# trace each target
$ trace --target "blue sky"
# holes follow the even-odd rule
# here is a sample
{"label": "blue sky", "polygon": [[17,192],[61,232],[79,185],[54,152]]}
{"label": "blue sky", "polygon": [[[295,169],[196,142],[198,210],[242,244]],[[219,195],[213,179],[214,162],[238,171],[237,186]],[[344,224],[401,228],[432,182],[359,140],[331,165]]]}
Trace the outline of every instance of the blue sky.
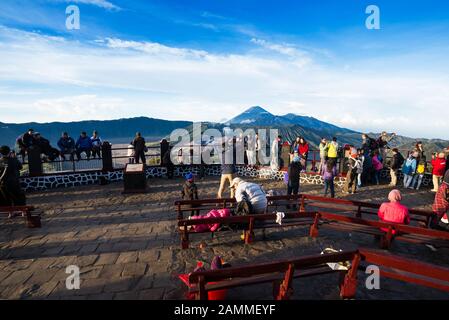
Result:
{"label": "blue sky", "polygon": [[[29,122],[72,121],[86,119],[109,119],[138,116],[199,121],[220,121],[231,118],[250,106],[259,105],[276,114],[294,113],[308,115],[342,126],[362,131],[394,131],[408,136],[449,139],[449,36],[449,3],[442,1],[396,1],[328,0],[319,1],[187,0],[180,1],[66,0],[1,0],[0,5],[0,122]],[[65,8],[72,4],[78,5],[81,15],[81,30],[66,30]],[[365,27],[366,7],[372,4],[380,8],[381,30],[369,30]]]}

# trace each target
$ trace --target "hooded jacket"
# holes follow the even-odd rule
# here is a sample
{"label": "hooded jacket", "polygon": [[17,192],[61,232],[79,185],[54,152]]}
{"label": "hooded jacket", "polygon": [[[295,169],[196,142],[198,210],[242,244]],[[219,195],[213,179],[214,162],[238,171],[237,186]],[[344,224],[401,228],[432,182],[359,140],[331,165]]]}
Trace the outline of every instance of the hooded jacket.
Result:
{"label": "hooded jacket", "polygon": [[245,181],[239,183],[236,189],[235,193],[235,197],[237,202],[241,202],[245,198],[250,202],[252,206],[255,213],[260,213],[265,211],[267,204],[267,200],[266,195],[261,186],[255,183],[247,182],[243,182]]}

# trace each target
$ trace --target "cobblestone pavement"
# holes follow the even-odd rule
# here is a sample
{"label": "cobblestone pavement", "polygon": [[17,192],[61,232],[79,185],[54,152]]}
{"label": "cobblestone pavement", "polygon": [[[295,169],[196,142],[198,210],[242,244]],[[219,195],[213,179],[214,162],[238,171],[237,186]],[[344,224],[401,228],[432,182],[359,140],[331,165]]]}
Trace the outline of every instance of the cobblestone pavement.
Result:
{"label": "cobblestone pavement", "polygon": [[[185,289],[176,276],[180,273],[187,273],[192,271],[198,260],[204,261],[207,267],[214,255],[220,255],[227,261],[234,265],[319,253],[325,247],[333,247],[337,249],[354,248],[358,246],[377,248],[372,238],[361,235],[352,235],[323,230],[317,239],[307,238],[307,228],[283,228],[267,230],[267,240],[263,241],[260,234],[256,231],[256,241],[250,245],[242,245],[238,233],[232,231],[221,233],[213,238],[208,234],[193,237],[191,249],[181,251],[179,236],[176,230],[176,216],[173,203],[180,195],[181,180],[150,179],[149,183],[150,193],[138,195],[121,195],[122,184],[118,183],[105,186],[86,186],[28,194],[28,202],[44,211],[41,229],[27,229],[22,218],[8,219],[2,216],[0,223],[0,299],[181,299],[185,297]],[[448,295],[438,291],[398,282],[381,279],[381,290],[368,291],[360,286],[357,299],[447,299]],[[295,299],[338,299],[337,280],[335,274],[295,281]],[[423,246],[395,243],[391,251],[407,256],[449,267],[449,251],[442,249],[434,253]],[[271,299],[272,285],[262,285],[230,290],[229,299]],[[427,191],[416,192],[406,190],[404,203],[414,208],[429,208],[434,196]],[[350,198],[379,202],[384,201],[388,192],[385,187],[378,186],[365,189]],[[67,290],[65,283],[68,276],[65,272],[68,265],[78,265],[81,271],[80,290]],[[198,182],[201,198],[214,198],[218,187],[218,178],[209,177]],[[285,190],[283,182],[256,180],[267,189]],[[321,193],[321,186],[302,186],[302,192],[316,194]],[[199,243],[204,240],[208,245],[200,250]]]}

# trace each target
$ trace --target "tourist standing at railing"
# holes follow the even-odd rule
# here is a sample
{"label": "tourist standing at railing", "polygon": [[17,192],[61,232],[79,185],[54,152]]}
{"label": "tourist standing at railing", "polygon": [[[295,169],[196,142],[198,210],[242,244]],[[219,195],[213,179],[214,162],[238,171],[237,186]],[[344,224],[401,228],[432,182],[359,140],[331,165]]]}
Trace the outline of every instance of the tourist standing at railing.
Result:
{"label": "tourist standing at railing", "polygon": [[249,134],[246,138],[247,144],[246,153],[248,161],[248,165],[251,167],[252,167],[256,166],[257,162],[256,156],[256,136],[252,134]]}
{"label": "tourist standing at railing", "polygon": [[402,172],[404,177],[403,185],[404,183],[404,188],[411,188],[412,183],[414,174],[415,174],[417,163],[416,159],[417,153],[412,151],[409,155],[402,168]]}
{"label": "tourist standing at railing", "polygon": [[436,153],[432,155],[432,159],[431,163],[432,165],[432,169],[433,187],[432,192],[438,192],[439,186],[445,173],[446,163],[445,155],[442,151],[440,154]]}
{"label": "tourist standing at railing", "polygon": [[393,155],[392,158],[389,163],[391,181],[389,186],[395,187],[397,184],[397,178],[399,170],[402,166],[405,160],[404,158],[397,148],[393,148],[392,151]]}
{"label": "tourist standing at railing", "polygon": [[91,155],[92,149],[92,142],[90,138],[88,137],[86,132],[81,132],[81,134],[77,141],[75,146],[76,150],[77,160],[80,161],[82,152],[83,153],[87,154],[86,155],[87,160],[89,160]]}
{"label": "tourist standing at railing", "polygon": [[144,164],[146,164],[146,160],[145,153],[148,150],[146,146],[146,142],[144,138],[142,136],[140,132],[137,132],[135,137],[131,144],[134,148],[134,159],[136,164],[138,164],[140,160]]}
{"label": "tourist standing at railing", "polygon": [[162,165],[166,167],[167,173],[167,178],[169,179],[173,179],[174,175],[174,165],[171,159],[171,155],[172,147],[169,146],[165,153],[162,157]]}
{"label": "tourist standing at railing", "polygon": [[27,132],[23,134],[16,139],[16,144],[18,148],[19,154],[20,154],[22,158],[22,162],[24,162],[25,158],[25,156],[29,148],[34,145],[35,141],[34,136],[34,130],[30,128]]}
{"label": "tourist standing at railing", "polygon": [[437,193],[436,193],[434,202],[433,206],[433,210],[436,214],[436,219],[432,221],[432,227],[449,231],[449,221],[448,217],[449,207],[449,170],[447,170],[444,176],[443,181]]}
{"label": "tourist standing at railing", "polygon": [[301,158],[305,161],[305,165],[303,169],[303,171],[306,171],[307,167],[307,162],[309,151],[309,145],[303,137],[302,138],[301,136],[300,141],[298,148],[298,153]]}
{"label": "tourist standing at railing", "polygon": [[412,184],[413,189],[416,185],[416,190],[419,190],[423,180],[427,167],[427,161],[423,147],[423,144],[420,140],[416,145],[415,149],[417,152],[417,163],[416,174],[414,177]]}
{"label": "tourist standing at railing", "polygon": [[329,159],[325,163],[322,168],[321,174],[323,178],[324,182],[324,197],[325,195],[325,198],[330,190],[331,198],[335,198],[335,193],[334,180],[337,175],[337,169],[336,162],[333,161]]}
{"label": "tourist standing at railing", "polygon": [[20,184],[20,170],[22,169],[22,165],[17,159],[8,146],[2,146],[0,149],[0,206],[21,206],[26,205],[26,198],[25,194],[22,190]]}
{"label": "tourist standing at railing", "polygon": [[301,137],[297,136],[299,137],[296,137],[295,141],[291,144],[290,152],[292,159],[295,153],[299,153],[299,149],[300,141]]}
{"label": "tourist standing at railing", "polygon": [[320,164],[318,170],[320,173],[322,168],[328,156],[328,150],[329,146],[326,138],[322,137],[319,146]]}
{"label": "tourist standing at railing", "polygon": [[[381,205],[378,211],[378,216],[382,222],[402,224],[406,224],[406,225],[410,224],[410,219],[409,212],[408,208],[400,203],[402,200],[402,196],[399,190],[395,189],[389,193],[388,198],[389,202],[386,202]],[[388,229],[382,228],[383,231],[388,232]],[[393,235],[396,233],[393,229]]]}
{"label": "tourist standing at railing", "polygon": [[97,131],[93,131],[93,134],[91,138],[92,148],[92,158],[95,159],[97,155],[100,160],[101,156],[101,151],[102,141]]}
{"label": "tourist standing at railing", "polygon": [[337,162],[339,147],[339,145],[336,137],[333,137],[331,142],[329,143],[327,151],[327,160],[331,162],[336,166]]}
{"label": "tourist standing at railing", "polygon": [[346,180],[344,185],[343,192],[347,194],[350,193],[354,194],[356,193],[357,177],[357,169],[361,164],[359,160],[358,161],[358,156],[355,152],[355,154],[351,154],[348,164],[348,170],[346,176]]}
{"label": "tourist standing at railing", "polygon": [[[287,175],[288,173],[287,194],[288,195],[297,195],[299,191],[300,181],[300,174],[303,168],[301,164],[300,157],[296,154],[293,158],[291,163],[289,165]],[[287,208],[290,208],[289,204]]]}
{"label": "tourist standing at railing", "polygon": [[365,157],[363,151],[363,149],[358,149],[357,152],[357,161],[357,188],[361,188],[362,186],[362,178],[364,169]]}
{"label": "tourist standing at railing", "polygon": [[[235,146],[230,150],[226,150],[226,145],[223,141],[222,146],[222,153],[220,157],[221,163],[221,173],[220,184],[217,196],[218,198],[222,198],[222,195],[225,188],[225,184],[228,183],[231,185],[234,178],[235,168],[234,164],[235,158],[236,157],[232,156],[233,161],[229,163],[229,153],[231,152],[234,154],[233,150]],[[234,198],[234,189],[231,188],[231,198]],[[226,157],[227,152],[228,153],[228,157]]]}
{"label": "tourist standing at railing", "polygon": [[396,133],[392,133],[391,135],[388,135],[388,133],[384,131],[381,134],[377,141],[380,153],[385,165],[385,160],[386,160],[389,147],[389,143],[396,135]]}
{"label": "tourist standing at railing", "polygon": [[70,160],[72,161],[74,160],[75,150],[75,142],[73,138],[69,136],[67,132],[64,132],[59,140],[57,144],[60,150],[60,154],[61,158],[65,161],[66,160],[65,155],[65,154],[69,154],[70,156]]}

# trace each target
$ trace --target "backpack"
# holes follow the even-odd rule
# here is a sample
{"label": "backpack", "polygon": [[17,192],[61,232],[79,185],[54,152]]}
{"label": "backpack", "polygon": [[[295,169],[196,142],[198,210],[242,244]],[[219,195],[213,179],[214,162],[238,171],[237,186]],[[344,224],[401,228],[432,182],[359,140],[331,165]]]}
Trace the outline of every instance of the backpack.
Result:
{"label": "backpack", "polygon": [[402,169],[402,173],[406,175],[410,175],[414,172],[412,172],[411,161],[412,161],[411,159],[409,164],[409,160],[408,160],[406,161],[405,161],[403,166]]}

